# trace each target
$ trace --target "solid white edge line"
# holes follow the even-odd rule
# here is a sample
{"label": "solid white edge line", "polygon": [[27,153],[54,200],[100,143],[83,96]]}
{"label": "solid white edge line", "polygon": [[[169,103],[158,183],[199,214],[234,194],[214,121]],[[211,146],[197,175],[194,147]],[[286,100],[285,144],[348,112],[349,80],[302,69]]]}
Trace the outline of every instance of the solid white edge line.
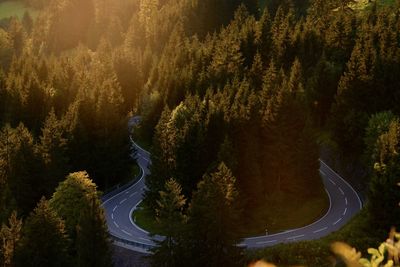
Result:
{"label": "solid white edge line", "polygon": [[277,240],[272,240],[268,241],[261,241],[255,243],[257,244],[265,244],[270,243],[277,242]]}
{"label": "solid white edge line", "polygon": [[133,220],[132,215],[134,211],[135,209],[136,211],[137,206],[143,201],[141,200],[130,210],[129,215],[129,219],[132,225],[138,229],[140,231],[146,234],[149,234],[149,232],[141,228],[137,225],[135,224]]}
{"label": "solid white edge line", "polygon": [[357,197],[358,201],[359,201],[360,209],[362,209],[362,202],[358,194],[352,186],[343,178],[330,167],[322,160],[320,159],[318,160],[322,163],[337,175],[350,189],[354,192]]}

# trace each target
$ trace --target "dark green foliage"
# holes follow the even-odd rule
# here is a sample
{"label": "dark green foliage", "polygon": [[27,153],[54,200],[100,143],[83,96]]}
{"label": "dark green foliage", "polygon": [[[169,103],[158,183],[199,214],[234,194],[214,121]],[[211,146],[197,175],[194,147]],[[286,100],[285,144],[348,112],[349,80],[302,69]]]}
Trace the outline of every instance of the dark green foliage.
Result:
{"label": "dark green foliage", "polygon": [[[76,226],[77,230],[76,246],[77,254],[76,256],[77,262],[76,266],[108,267],[113,266],[111,256],[111,246],[103,210],[100,206],[100,203],[98,199],[92,199],[90,203],[80,211],[78,226]],[[94,258],[93,252],[96,251],[96,255]]]}
{"label": "dark green foliage", "polygon": [[58,217],[57,213],[53,210],[51,208],[45,199],[41,199],[37,206],[26,220],[23,227],[21,240],[17,248],[15,259],[15,266],[70,266],[70,258],[68,254],[68,247],[69,243],[64,226],[64,221]]}
{"label": "dark green foliage", "polygon": [[177,266],[184,262],[182,257],[183,245],[183,235],[185,228],[186,219],[184,214],[183,216],[183,211],[186,200],[182,194],[180,185],[173,179],[171,179],[166,182],[164,191],[159,191],[159,199],[157,202],[156,219],[163,231],[165,239],[160,242],[156,242],[159,244],[153,250],[153,255],[151,256],[152,266]]}
{"label": "dark green foliage", "polygon": [[392,226],[399,227],[400,212],[398,208],[398,201],[400,197],[399,191],[397,188],[400,171],[399,167],[400,159],[397,151],[399,150],[400,127],[399,118],[393,118],[388,126],[388,128],[383,130],[376,140],[376,153],[374,156],[374,171],[370,181],[368,207],[375,225],[382,231],[387,231]]}
{"label": "dark green foliage", "polygon": [[0,231],[0,238],[2,242],[0,248],[0,264],[5,267],[14,265],[16,249],[18,244],[19,246],[19,241],[21,237],[22,222],[23,221],[17,218],[17,213],[14,211],[11,215],[8,220],[8,225],[2,224]]}
{"label": "dark green foliage", "polygon": [[[20,124],[17,128],[13,129],[8,125],[3,128],[0,134],[0,157],[2,184],[1,194],[6,194],[7,198],[4,203],[6,210],[10,207],[6,207],[13,203],[12,198],[14,198],[16,206],[23,214],[27,214],[34,206],[44,192],[44,188],[41,182],[42,180],[39,172],[41,164],[40,158],[36,152],[32,136],[24,125]],[[13,196],[11,199],[9,195]]]}
{"label": "dark green foliage", "polygon": [[239,242],[238,227],[239,219],[241,214],[237,204],[238,194],[235,184],[236,180],[229,169],[222,162],[216,172],[204,176],[203,180],[197,185],[197,190],[194,194],[189,208],[188,215],[189,238],[185,241],[189,243],[189,256],[188,260],[191,266],[206,266],[204,265],[217,266],[225,265],[234,266],[240,266],[240,249],[235,245]]}
{"label": "dark green foliage", "polygon": [[[50,205],[65,222],[66,231],[71,238],[73,246],[69,249],[75,259],[76,266],[111,266],[110,251],[110,247],[103,211],[100,206],[100,202],[96,186],[89,178],[86,172],[77,172],[69,174],[64,182],[59,185],[50,201]],[[93,251],[99,251],[98,257],[93,257]]]}

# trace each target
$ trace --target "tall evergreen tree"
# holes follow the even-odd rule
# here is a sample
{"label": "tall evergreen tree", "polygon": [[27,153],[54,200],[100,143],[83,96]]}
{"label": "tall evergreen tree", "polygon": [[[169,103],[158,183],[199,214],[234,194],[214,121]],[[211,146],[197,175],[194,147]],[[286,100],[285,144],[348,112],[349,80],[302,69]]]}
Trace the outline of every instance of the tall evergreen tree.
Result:
{"label": "tall evergreen tree", "polygon": [[[68,175],[66,179],[59,185],[50,201],[50,205],[65,221],[66,230],[73,242],[73,246],[70,250],[75,257],[75,264],[79,266],[94,266],[101,263],[101,266],[109,266],[111,261],[109,251],[110,247],[103,212],[100,206],[100,201],[96,186],[89,177],[86,172],[76,172]],[[92,249],[102,252],[95,259],[91,258]]]}
{"label": "tall evergreen tree", "polygon": [[156,211],[156,218],[163,231],[163,234],[165,238],[163,241],[157,241],[158,245],[153,250],[153,254],[151,257],[152,264],[155,266],[177,266],[183,264],[182,251],[182,238],[184,230],[185,216],[183,210],[186,200],[182,194],[182,190],[179,184],[172,178],[166,182],[164,191],[159,191],[159,199],[157,202],[158,207]]}
{"label": "tall evergreen tree", "polygon": [[52,210],[47,201],[43,198],[42,198],[35,209],[26,220],[22,232],[22,238],[16,253],[16,266],[70,266],[70,258],[68,254],[68,239],[66,234],[63,220],[59,218],[56,212]]}
{"label": "tall evergreen tree", "polygon": [[198,185],[197,190],[194,194],[189,209],[189,216],[188,225],[190,233],[187,241],[189,245],[187,247],[190,256],[188,264],[192,266],[241,266],[239,259],[240,249],[236,246],[240,240],[237,232],[240,213],[237,204],[238,193],[235,186],[236,180],[229,169],[221,162],[217,171],[209,175],[205,175],[203,179]]}
{"label": "tall evergreen tree", "polygon": [[15,260],[15,255],[17,246],[21,238],[22,220],[17,218],[17,213],[14,211],[11,215],[8,220],[8,225],[3,224],[0,230],[0,263],[2,267],[10,267],[14,266]]}

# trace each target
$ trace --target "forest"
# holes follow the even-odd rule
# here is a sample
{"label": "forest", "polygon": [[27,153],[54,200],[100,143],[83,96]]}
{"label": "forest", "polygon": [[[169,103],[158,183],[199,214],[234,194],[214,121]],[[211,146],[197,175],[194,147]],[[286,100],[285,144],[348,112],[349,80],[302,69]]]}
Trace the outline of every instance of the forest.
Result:
{"label": "forest", "polygon": [[[147,179],[143,209],[165,238],[154,250],[149,260],[153,266],[245,266],[255,260],[263,259],[281,265],[332,266],[330,243],[343,241],[365,253],[386,239],[392,227],[399,227],[400,119],[400,1],[312,0],[17,0],[34,13],[26,11],[23,16],[9,16],[0,21],[0,266],[113,266],[113,250],[101,204],[101,195],[117,185],[135,178],[136,162],[130,157],[131,149],[129,135],[151,152],[151,174]],[[241,238],[262,233],[267,225],[273,233],[309,224],[326,212],[328,202],[319,171],[319,158],[325,156],[363,193],[365,208],[344,228],[320,240],[299,242],[249,252],[237,246]],[[141,123],[128,132],[128,119],[135,115],[141,115]],[[93,250],[100,256],[93,259]]]}

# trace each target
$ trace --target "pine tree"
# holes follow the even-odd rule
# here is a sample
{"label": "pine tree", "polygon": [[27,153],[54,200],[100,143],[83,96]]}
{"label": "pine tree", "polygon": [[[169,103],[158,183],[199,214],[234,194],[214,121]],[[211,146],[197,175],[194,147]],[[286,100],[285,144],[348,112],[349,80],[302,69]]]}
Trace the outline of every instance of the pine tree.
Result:
{"label": "pine tree", "polygon": [[[100,206],[100,201],[96,186],[89,177],[87,173],[82,171],[69,174],[66,179],[59,185],[50,201],[50,205],[61,217],[65,222],[66,230],[72,240],[73,247],[69,250],[76,258],[76,266],[98,266],[95,264],[105,264],[99,266],[109,266],[111,261],[110,258],[110,246],[103,212]],[[102,251],[95,259],[92,256],[93,251]]]}
{"label": "pine tree", "polygon": [[221,162],[217,171],[209,175],[205,175],[202,181],[198,184],[197,189],[194,193],[190,204],[188,225],[190,233],[189,233],[187,249],[191,257],[187,263],[192,266],[241,266],[238,257],[240,250],[236,245],[239,241],[238,231],[238,223],[240,211],[237,206],[238,193],[235,186],[236,180],[229,169]]}
{"label": "pine tree", "polygon": [[182,262],[182,240],[182,234],[184,230],[185,216],[183,213],[183,209],[185,205],[186,200],[182,193],[181,186],[172,178],[166,182],[164,191],[159,191],[159,200],[157,200],[156,218],[162,229],[165,239],[162,241],[158,241],[157,247],[152,250],[153,254],[151,257],[152,264],[155,266],[178,266],[180,262]]}
{"label": "pine tree", "polygon": [[9,267],[14,266],[15,255],[17,246],[20,239],[21,238],[22,220],[17,218],[17,213],[14,211],[9,218],[8,222],[8,226],[3,224],[0,230],[0,263],[2,267]]}
{"label": "pine tree", "polygon": [[399,119],[395,118],[391,122],[387,131],[380,135],[377,140],[377,155],[374,167],[374,171],[370,181],[368,199],[368,205],[369,213],[372,218],[373,224],[376,228],[380,230],[382,234],[388,230],[391,226],[399,227],[400,213],[398,206],[398,202],[400,195],[397,185],[400,174],[400,158],[398,152],[400,148],[400,126]]}
{"label": "pine tree", "polygon": [[[104,213],[100,205],[99,199],[92,199],[88,206],[81,211],[77,228],[77,238],[76,242],[77,256],[77,266],[87,267],[108,267],[112,266],[111,251],[111,246],[109,238],[108,231],[105,220]],[[96,251],[96,257],[93,257],[93,252]]]}
{"label": "pine tree", "polygon": [[44,176],[45,181],[43,181],[47,190],[46,195],[50,196],[50,195],[58,184],[66,174],[68,170],[67,146],[66,131],[63,124],[61,120],[58,120],[53,109],[49,114],[43,126],[42,130],[42,134],[40,137],[40,142],[38,146],[39,151],[43,160],[45,172]]}
{"label": "pine tree", "polygon": [[55,211],[51,209],[47,201],[43,198],[42,198],[35,209],[26,220],[22,232],[22,238],[16,252],[16,266],[70,266],[70,258],[68,254],[68,239],[66,234],[63,220],[59,218]]}

